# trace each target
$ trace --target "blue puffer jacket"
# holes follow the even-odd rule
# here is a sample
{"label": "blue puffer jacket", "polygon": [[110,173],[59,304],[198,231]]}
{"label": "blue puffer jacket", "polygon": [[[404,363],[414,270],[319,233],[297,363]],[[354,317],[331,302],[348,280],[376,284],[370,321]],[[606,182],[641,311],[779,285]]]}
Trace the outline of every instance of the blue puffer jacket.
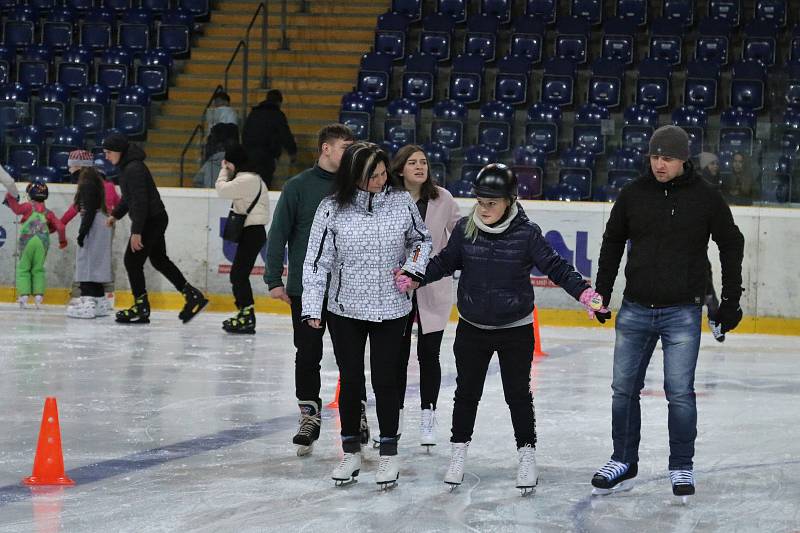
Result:
{"label": "blue puffer jacket", "polygon": [[529,220],[519,204],[518,213],[504,233],[490,234],[479,230],[475,242],[471,242],[464,234],[468,217],[462,218],[457,224],[446,247],[436,256],[430,260],[425,273],[425,284],[434,282],[461,269],[457,295],[457,305],[460,315],[469,322],[492,326],[502,326],[516,322],[531,314],[534,306],[534,293],[529,276],[534,266],[577,300],[589,284],[546,241],[539,226]]}

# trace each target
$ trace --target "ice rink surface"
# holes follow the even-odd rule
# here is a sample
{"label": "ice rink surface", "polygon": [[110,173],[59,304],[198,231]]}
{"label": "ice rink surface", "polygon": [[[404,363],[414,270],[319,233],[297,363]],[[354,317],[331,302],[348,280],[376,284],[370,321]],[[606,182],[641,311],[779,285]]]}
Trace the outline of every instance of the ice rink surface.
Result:
{"label": "ice rink surface", "polygon": [[[699,433],[695,463],[697,494],[687,507],[674,503],[667,473],[668,442],[660,347],[651,363],[643,396],[643,435],[637,484],[631,492],[604,497],[590,497],[590,475],[610,457],[610,389],[613,329],[543,328],[541,337],[549,357],[536,359],[533,383],[539,440],[537,455],[541,479],[535,495],[523,498],[515,488],[516,452],[496,360],[491,365],[468,458],[464,484],[451,494],[442,481],[449,459],[449,431],[455,375],[452,347],[454,323],[447,328],[442,352],[443,380],[438,412],[437,445],[428,454],[418,445],[419,425],[418,366],[412,351],[404,430],[400,445],[401,467],[398,487],[381,493],[374,482],[378,451],[367,448],[358,483],[335,489],[329,474],[340,456],[337,410],[324,409],[321,439],[310,456],[297,458],[291,440],[297,424],[290,317],[259,314],[257,336],[234,337],[221,332],[222,314],[205,313],[183,326],[173,313],[155,312],[149,326],[121,326],[109,318],[86,321],[65,319],[62,308],[23,311],[5,304],[0,311],[0,532],[259,532],[530,531],[647,532],[657,531],[800,532],[800,360],[797,337],[731,335],[722,346],[704,334],[696,380],[699,414]],[[67,474],[78,483],[74,487],[32,490],[19,484],[31,471],[45,396],[57,396]],[[333,397],[338,372],[326,337],[322,396],[325,403]],[[378,431],[371,391],[369,415],[372,431]]]}

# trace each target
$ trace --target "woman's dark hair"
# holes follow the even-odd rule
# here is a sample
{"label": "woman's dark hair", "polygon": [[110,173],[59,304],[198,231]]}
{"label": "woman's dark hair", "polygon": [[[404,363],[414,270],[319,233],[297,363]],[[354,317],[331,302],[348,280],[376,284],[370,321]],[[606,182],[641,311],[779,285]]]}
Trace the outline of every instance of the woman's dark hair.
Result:
{"label": "woman's dark hair", "polygon": [[255,172],[255,168],[250,159],[247,152],[242,145],[235,141],[231,140],[225,144],[225,160],[233,164],[234,166],[234,175],[229,179],[234,179],[241,172]]}
{"label": "woman's dark hair", "polygon": [[388,172],[390,163],[387,155],[378,145],[366,142],[358,142],[349,146],[343,154],[339,168],[336,173],[334,180],[333,193],[335,200],[339,206],[343,206],[351,202],[360,184],[371,177],[379,163],[383,162],[386,167],[388,176],[387,185],[396,186]]}
{"label": "woman's dark hair", "polygon": [[76,192],[73,202],[80,210],[81,206],[81,199],[95,195],[99,198],[99,207],[104,214],[108,214],[105,199],[105,193],[104,180],[102,175],[98,170],[93,167],[85,167],[79,172]]}
{"label": "woman's dark hair", "polygon": [[[411,144],[402,147],[398,150],[391,162],[390,173],[397,182],[400,187],[404,188],[403,171],[406,164],[413,154],[421,151],[427,161],[428,158],[427,154],[423,148],[417,145]],[[439,194],[430,172],[430,162],[428,160],[427,175],[427,179],[422,185],[420,191],[420,199],[426,201],[438,198]]]}

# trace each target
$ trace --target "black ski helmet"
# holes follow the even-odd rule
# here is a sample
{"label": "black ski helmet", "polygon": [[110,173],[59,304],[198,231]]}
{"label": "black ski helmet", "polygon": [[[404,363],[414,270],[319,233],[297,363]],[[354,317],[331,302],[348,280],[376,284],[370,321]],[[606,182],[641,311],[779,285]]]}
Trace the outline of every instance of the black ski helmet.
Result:
{"label": "black ski helmet", "polygon": [[473,189],[474,194],[479,197],[492,198],[507,198],[512,201],[516,199],[518,195],[517,177],[510,167],[501,163],[492,163],[483,167],[474,180]]}
{"label": "black ski helmet", "polygon": [[49,191],[46,183],[40,179],[36,179],[32,182],[26,187],[26,192],[30,200],[34,201],[43,202],[48,198]]}

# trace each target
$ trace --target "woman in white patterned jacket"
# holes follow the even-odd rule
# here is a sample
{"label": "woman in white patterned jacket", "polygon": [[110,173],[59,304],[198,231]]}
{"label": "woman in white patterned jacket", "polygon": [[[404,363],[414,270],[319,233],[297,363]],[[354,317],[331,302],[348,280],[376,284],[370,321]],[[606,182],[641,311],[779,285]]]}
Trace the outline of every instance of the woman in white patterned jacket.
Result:
{"label": "woman in white patterned jacket", "polygon": [[303,272],[302,316],[311,327],[319,327],[322,308],[327,296],[328,322],[341,381],[339,401],[342,443],[344,457],[331,474],[337,485],[351,481],[358,475],[361,465],[360,423],[361,385],[364,379],[365,342],[369,336],[371,376],[381,436],[379,465],[375,480],[382,487],[394,484],[398,478],[397,435],[399,414],[397,372],[406,322],[412,306],[409,296],[396,287],[395,274],[399,268],[412,279],[422,279],[431,251],[431,237],[409,193],[387,182],[388,157],[376,144],[360,142],[352,145],[345,151],[335,178],[332,195],[323,200],[317,210],[311,230]]}

